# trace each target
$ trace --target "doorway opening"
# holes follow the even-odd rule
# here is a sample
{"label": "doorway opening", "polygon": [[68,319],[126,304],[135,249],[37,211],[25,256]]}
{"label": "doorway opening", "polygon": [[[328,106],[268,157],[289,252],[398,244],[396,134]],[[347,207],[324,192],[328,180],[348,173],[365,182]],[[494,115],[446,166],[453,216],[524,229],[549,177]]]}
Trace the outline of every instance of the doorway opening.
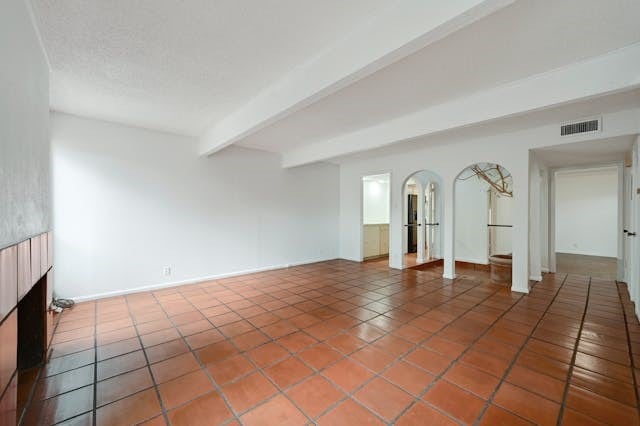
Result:
{"label": "doorway opening", "polygon": [[363,260],[383,260],[388,258],[389,252],[390,196],[390,173],[365,176],[362,179],[362,207],[362,246]]}
{"label": "doorway opening", "polygon": [[403,188],[403,267],[414,267],[427,264],[435,266],[441,261],[441,254],[440,219],[441,215],[440,178],[434,173],[426,170],[422,170],[413,174],[406,179]]}
{"label": "doorway opening", "polygon": [[512,283],[512,224],[511,217],[513,197],[513,180],[510,172],[499,164],[491,163],[476,163],[464,169],[458,176],[455,183],[455,250],[456,268],[489,272],[493,281],[508,284]]}
{"label": "doorway opening", "polygon": [[619,171],[617,165],[586,168],[558,169],[554,172],[555,192],[555,251],[557,272],[585,275],[614,281],[618,275],[618,259],[619,187]]}

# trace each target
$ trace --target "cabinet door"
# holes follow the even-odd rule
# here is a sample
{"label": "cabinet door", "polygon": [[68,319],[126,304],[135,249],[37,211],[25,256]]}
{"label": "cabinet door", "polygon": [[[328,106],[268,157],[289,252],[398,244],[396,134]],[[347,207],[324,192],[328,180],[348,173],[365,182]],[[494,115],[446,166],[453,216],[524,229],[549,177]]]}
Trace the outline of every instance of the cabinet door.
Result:
{"label": "cabinet door", "polygon": [[380,234],[377,225],[364,225],[363,229],[364,249],[364,258],[370,258],[368,257],[378,256],[380,253],[380,243],[379,238]]}
{"label": "cabinet door", "polygon": [[388,254],[389,252],[389,226],[386,224],[384,224],[379,226],[380,240],[380,255]]}

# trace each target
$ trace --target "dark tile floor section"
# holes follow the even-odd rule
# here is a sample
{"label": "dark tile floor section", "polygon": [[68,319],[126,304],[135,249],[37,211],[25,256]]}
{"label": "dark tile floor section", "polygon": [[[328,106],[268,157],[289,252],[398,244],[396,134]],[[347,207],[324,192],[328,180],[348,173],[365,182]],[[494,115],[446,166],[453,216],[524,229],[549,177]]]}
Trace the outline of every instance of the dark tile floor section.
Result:
{"label": "dark tile floor section", "polygon": [[576,275],[546,275],[526,297],[489,282],[484,272],[468,271],[453,281],[441,278],[441,269],[403,272],[389,269],[382,263],[356,263],[338,260],[84,303],[62,314],[54,338],[50,360],[41,372],[22,424],[108,425],[317,424],[375,424],[580,425],[595,424],[638,425],[638,388],[640,357],[640,331],[625,285]]}

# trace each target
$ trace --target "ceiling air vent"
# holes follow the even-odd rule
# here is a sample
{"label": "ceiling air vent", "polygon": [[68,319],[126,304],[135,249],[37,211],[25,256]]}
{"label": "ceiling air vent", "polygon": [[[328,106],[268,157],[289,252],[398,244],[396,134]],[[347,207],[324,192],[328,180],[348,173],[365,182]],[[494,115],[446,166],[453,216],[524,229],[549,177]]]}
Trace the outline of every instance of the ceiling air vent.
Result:
{"label": "ceiling air vent", "polygon": [[561,136],[566,136],[576,134],[592,132],[596,132],[600,130],[600,120],[598,119],[591,120],[573,123],[566,124],[561,126]]}

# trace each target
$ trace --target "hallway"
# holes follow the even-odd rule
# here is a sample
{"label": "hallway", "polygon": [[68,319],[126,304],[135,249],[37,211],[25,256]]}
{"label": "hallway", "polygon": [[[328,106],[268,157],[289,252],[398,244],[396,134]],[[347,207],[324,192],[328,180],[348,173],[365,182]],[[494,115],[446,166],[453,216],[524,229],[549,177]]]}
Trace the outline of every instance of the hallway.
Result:
{"label": "hallway", "polygon": [[492,425],[561,424],[638,424],[637,366],[640,362],[640,331],[624,284],[576,275],[548,274],[526,296],[489,282],[485,272],[465,271],[454,281],[441,278],[441,266],[424,271],[387,269],[385,262],[358,263],[337,260],[78,304],[60,316],[49,363],[42,371],[23,424],[52,424],[73,418],[73,425],[91,425],[95,415],[97,425],[144,424],[290,424],[473,424]]}
{"label": "hallway", "polygon": [[617,258],[581,255],[564,253],[556,253],[556,268],[559,273],[580,274],[607,280],[615,280],[617,275]]}

